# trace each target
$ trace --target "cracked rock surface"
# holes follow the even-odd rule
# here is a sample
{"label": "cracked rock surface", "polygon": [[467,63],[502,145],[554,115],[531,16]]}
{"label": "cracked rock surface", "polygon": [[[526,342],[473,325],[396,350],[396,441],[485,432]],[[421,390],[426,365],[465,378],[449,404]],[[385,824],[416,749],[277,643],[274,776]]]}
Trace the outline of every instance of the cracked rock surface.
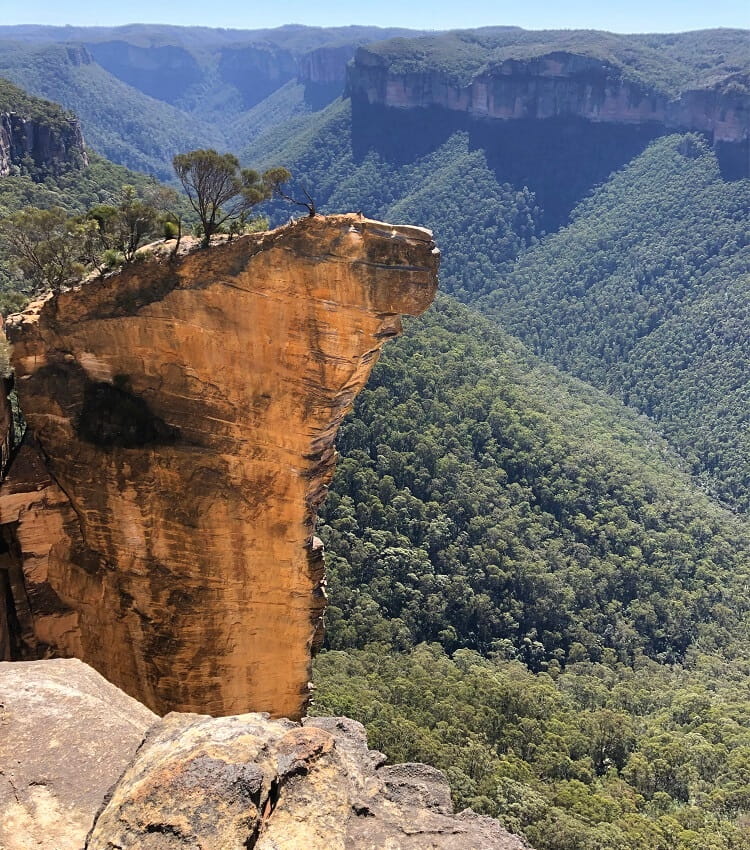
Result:
{"label": "cracked rock surface", "polygon": [[347,718],[308,718],[301,724],[256,713],[215,719],[204,715],[172,713],[161,720],[78,661],[54,660],[0,665],[0,847],[9,850],[263,850],[529,850],[528,845],[505,831],[496,821],[467,811],[453,815],[447,781],[440,771],[421,764],[386,766],[382,754],[368,750],[363,726]]}

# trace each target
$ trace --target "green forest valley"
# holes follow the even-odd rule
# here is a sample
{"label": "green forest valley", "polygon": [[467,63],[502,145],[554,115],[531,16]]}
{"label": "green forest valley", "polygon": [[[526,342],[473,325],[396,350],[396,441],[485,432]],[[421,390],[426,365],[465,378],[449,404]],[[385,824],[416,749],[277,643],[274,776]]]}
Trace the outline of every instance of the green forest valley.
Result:
{"label": "green forest valley", "polygon": [[[0,116],[22,115],[51,141],[15,150],[11,126],[0,170],[0,310],[7,317],[50,288],[64,291],[86,273],[93,283],[148,256],[147,243],[169,244],[179,234],[208,246],[308,216],[359,211],[365,218],[429,228],[441,253],[440,292],[433,305],[387,345],[337,435],[338,464],[315,526],[326,552],[325,640],[313,664],[312,716],[345,715],[366,725],[370,745],[394,762],[422,762],[446,772],[455,806],[490,816],[538,850],[750,850],[750,103],[750,29],[625,36],[591,30],[533,32],[509,26],[435,33],[355,27],[233,31],[137,24],[125,29],[0,26]],[[209,151],[230,164],[234,193],[222,198],[210,226],[174,161]],[[13,235],[37,222],[37,245],[51,246],[53,216],[63,243],[79,227],[77,252],[56,284],[23,262]],[[245,199],[223,225],[216,223],[238,197]]]}

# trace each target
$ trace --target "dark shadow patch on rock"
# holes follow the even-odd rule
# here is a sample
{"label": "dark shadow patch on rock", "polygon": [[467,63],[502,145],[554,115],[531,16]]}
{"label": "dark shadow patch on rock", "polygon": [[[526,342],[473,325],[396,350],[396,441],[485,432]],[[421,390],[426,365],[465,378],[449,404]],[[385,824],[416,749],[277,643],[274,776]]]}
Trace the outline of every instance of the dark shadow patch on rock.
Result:
{"label": "dark shadow patch on rock", "polygon": [[76,434],[82,440],[105,449],[116,448],[138,448],[150,445],[168,445],[176,443],[180,437],[180,429],[168,424],[151,410],[147,402],[121,385],[116,385],[103,382],[88,382],[84,389],[83,404],[76,423]]}

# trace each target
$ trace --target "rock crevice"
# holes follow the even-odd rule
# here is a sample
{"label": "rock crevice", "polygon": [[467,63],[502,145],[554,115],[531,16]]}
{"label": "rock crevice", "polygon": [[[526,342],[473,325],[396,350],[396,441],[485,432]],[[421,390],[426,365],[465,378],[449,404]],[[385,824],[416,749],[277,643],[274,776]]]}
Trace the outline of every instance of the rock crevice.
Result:
{"label": "rock crevice", "polygon": [[383,755],[369,750],[363,726],[346,718],[308,718],[303,725],[254,713],[222,718],[173,713],[161,720],[75,659],[0,665],[0,846],[7,850],[85,850],[250,850],[381,850],[387,848],[425,850],[530,850],[524,841],[506,832],[495,820],[466,811],[454,816],[447,782],[443,772],[421,764],[385,766]]}

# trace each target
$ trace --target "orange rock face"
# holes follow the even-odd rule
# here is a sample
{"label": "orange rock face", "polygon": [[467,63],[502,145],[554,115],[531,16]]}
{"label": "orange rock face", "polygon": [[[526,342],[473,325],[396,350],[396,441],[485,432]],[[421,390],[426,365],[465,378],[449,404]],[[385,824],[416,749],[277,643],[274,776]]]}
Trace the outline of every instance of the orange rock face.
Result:
{"label": "orange rock face", "polygon": [[307,219],[270,233],[250,236],[172,261],[152,259],[118,275],[41,302],[7,324],[21,405],[45,459],[48,483],[11,484],[14,465],[0,495],[0,525],[23,570],[36,644],[25,655],[76,655],[155,711],[196,711],[218,715],[260,710],[297,719],[307,706],[310,657],[321,637],[324,604],[322,551],[313,536],[315,513],[334,470],[336,430],[368,376],[385,339],[400,332],[400,314],[420,314],[435,297],[438,253],[427,230],[395,227],[350,215]]}

